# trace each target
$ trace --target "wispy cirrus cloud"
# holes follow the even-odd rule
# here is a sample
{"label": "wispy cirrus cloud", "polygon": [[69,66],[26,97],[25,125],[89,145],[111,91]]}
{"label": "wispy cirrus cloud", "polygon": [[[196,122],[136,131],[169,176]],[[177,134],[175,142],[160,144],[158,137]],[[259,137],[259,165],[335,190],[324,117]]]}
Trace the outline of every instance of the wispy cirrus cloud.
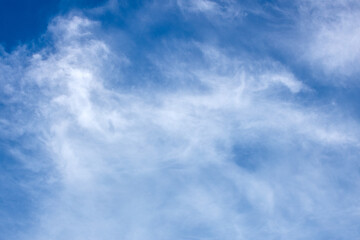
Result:
{"label": "wispy cirrus cloud", "polygon": [[357,65],[360,55],[359,43],[360,39],[360,31],[357,23],[360,17],[360,5],[355,1],[322,1],[318,2],[300,1],[300,7],[302,23],[305,27],[306,31],[310,31],[310,36],[309,43],[304,47],[308,48],[306,55],[312,64],[319,65],[329,74],[339,73],[346,76],[358,73]]}
{"label": "wispy cirrus cloud", "polygon": [[[315,238],[323,239],[335,236],[341,238],[355,238],[359,232],[355,227],[359,217],[357,198],[359,194],[358,182],[359,176],[355,168],[359,149],[358,125],[356,121],[341,114],[341,109],[328,105],[308,104],[306,100],[314,98],[315,90],[305,84],[284,65],[268,57],[259,59],[229,53],[227,48],[208,42],[166,39],[157,48],[142,50],[153,70],[149,75],[151,86],[135,82],[138,75],[121,74],[128,66],[137,68],[132,56],[113,48],[113,39],[119,35],[103,31],[100,23],[79,15],[72,14],[53,19],[45,36],[51,42],[39,51],[20,49],[1,58],[1,76],[13,76],[1,79],[5,87],[1,95],[12,96],[6,104],[10,117],[3,118],[1,130],[16,139],[25,133],[31,132],[36,143],[43,153],[41,159],[48,163],[37,167],[48,174],[29,188],[42,184],[51,187],[50,193],[37,195],[36,211],[30,213],[35,222],[22,239],[196,239],[271,239],[287,238],[296,239]],[[20,121],[8,121],[11,117],[24,119],[25,125]],[[17,116],[11,108],[20,109]],[[30,169],[35,163],[29,160]],[[344,219],[335,223],[333,219]]]}
{"label": "wispy cirrus cloud", "polygon": [[[178,6],[182,11],[190,13],[201,13],[207,16],[212,17],[221,17],[225,19],[232,19],[239,18],[243,17],[244,13],[241,8],[241,6],[234,1],[212,1],[208,0],[192,1],[180,0],[176,2]],[[211,20],[215,20],[214,18]]]}

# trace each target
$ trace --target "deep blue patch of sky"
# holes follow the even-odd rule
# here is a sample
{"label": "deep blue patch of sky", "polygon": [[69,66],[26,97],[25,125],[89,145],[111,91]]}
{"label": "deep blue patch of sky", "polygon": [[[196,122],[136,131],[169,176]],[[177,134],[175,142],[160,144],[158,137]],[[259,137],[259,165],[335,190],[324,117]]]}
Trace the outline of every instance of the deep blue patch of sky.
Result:
{"label": "deep blue patch of sky", "polygon": [[0,44],[4,47],[6,51],[11,51],[19,45],[24,44],[36,39],[45,32],[50,19],[59,14],[64,14],[70,10],[77,9],[91,8],[104,3],[104,0],[49,0],[0,0]]}

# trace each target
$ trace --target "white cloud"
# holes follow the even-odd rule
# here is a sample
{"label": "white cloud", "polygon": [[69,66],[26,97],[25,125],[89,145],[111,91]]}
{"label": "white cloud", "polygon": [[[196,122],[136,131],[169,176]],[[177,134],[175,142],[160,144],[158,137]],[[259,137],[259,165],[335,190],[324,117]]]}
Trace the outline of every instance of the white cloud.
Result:
{"label": "white cloud", "polygon": [[312,65],[322,68],[327,74],[339,74],[347,76],[351,76],[359,73],[357,65],[360,60],[360,26],[357,24],[360,20],[360,7],[357,1],[342,1],[299,1],[298,4],[300,12],[300,25],[304,35],[304,39],[308,41],[304,46],[304,56],[309,60]]}
{"label": "white cloud", "polygon": [[245,14],[242,8],[234,1],[223,1],[201,0],[196,1],[180,0],[176,0],[177,4],[180,9],[183,13],[201,13],[208,17],[209,20],[212,21],[219,20],[215,17],[220,17],[224,19],[241,19]]}
{"label": "white cloud", "polygon": [[[337,163],[339,159],[328,157],[327,151],[333,151],[346,161],[353,157],[342,154],[341,148],[358,149],[358,125],[318,108],[305,107],[286,98],[309,89],[284,67],[270,60],[257,61],[227,56],[219,47],[196,43],[176,43],[170,54],[166,52],[148,55],[164,77],[174,80],[195,78],[204,88],[198,89],[179,88],[170,92],[153,89],[114,90],[106,86],[111,85],[106,77],[110,65],[124,65],[128,60],[113,52],[108,45],[93,34],[99,31],[97,23],[77,16],[66,18],[57,18],[48,29],[54,40],[55,49],[45,49],[32,55],[27,66],[23,68],[21,80],[25,87],[38,90],[25,92],[32,97],[32,107],[39,112],[38,118],[31,120],[39,137],[46,140],[44,144],[57,172],[58,187],[49,198],[42,200],[35,229],[26,237],[33,239],[211,239],[261,239],[268,235],[270,239],[287,238],[299,239],[312,238],[318,234],[305,222],[312,220],[322,229],[336,224],[327,222],[345,214],[333,212],[349,203],[358,196],[358,190],[348,191],[348,199],[338,198],[336,188],[331,177],[335,175],[344,181],[349,180],[341,174],[349,170],[346,166],[336,169],[334,165],[327,163],[327,158]],[[236,145],[254,149],[247,155],[233,152]],[[194,50],[201,53],[197,58],[184,59],[182,53]],[[248,169],[244,161],[250,161],[256,157],[255,170]],[[355,216],[339,226],[345,229],[356,220]],[[15,84],[8,80],[9,90]],[[323,215],[323,211],[329,211],[329,215]]]}

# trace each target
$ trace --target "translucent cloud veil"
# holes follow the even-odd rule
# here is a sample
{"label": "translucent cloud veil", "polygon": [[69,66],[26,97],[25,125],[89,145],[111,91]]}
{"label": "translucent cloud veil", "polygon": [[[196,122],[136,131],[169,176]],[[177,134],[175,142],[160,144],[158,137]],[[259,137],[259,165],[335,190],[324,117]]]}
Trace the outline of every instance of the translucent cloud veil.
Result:
{"label": "translucent cloud veil", "polygon": [[[22,217],[1,208],[3,227],[18,221],[16,230],[5,230],[12,239],[108,239],[320,239],[343,238],[354,239],[360,234],[356,224],[359,220],[359,124],[355,117],[347,115],[338,105],[321,102],[318,84],[339,86],[333,79],[315,84],[294,71],[293,67],[264,54],[247,53],[233,54],[232,49],[211,40],[198,40],[174,36],[162,38],[156,48],[140,47],[131,55],[126,47],[140,44],[128,36],[126,31],[116,31],[80,12],[72,12],[53,19],[36,47],[21,46],[9,53],[3,51],[0,59],[1,105],[0,133],[6,141],[8,161],[16,161],[18,165],[12,173],[3,171],[6,182],[15,175],[25,174],[18,184],[29,210]],[[318,62],[313,67],[324,77],[335,71],[336,79],[344,79],[342,84],[352,84],[358,71],[350,66],[359,56],[355,46],[354,52],[341,45],[343,49],[325,50],[340,42],[355,44],[346,33],[338,35],[338,31],[350,31],[349,18],[357,18],[357,11],[352,9],[352,14],[339,13],[337,20],[316,23],[321,32],[313,33],[315,41],[308,41],[305,37],[290,41],[283,49],[295,55],[304,45],[316,50],[303,53],[299,61],[301,66]],[[216,30],[245,19],[249,13],[263,16],[267,13],[258,7],[246,6],[230,1],[215,1],[204,0],[196,2],[177,1],[166,4],[161,8],[177,8],[182,18],[206,18]],[[318,14],[328,16],[324,11],[333,11],[333,6],[314,6],[304,0],[297,4],[301,11],[295,24],[302,25],[309,8],[321,9]],[[137,21],[152,21],[146,17],[154,15],[161,5],[155,2],[146,10],[141,10]],[[118,1],[109,1],[106,5],[90,10],[91,14],[101,15],[119,6]],[[300,48],[287,50],[291,42],[301,41]],[[273,33],[272,39],[291,33]],[[300,34],[314,30],[301,28]],[[340,28],[335,24],[345,24],[349,28]]]}

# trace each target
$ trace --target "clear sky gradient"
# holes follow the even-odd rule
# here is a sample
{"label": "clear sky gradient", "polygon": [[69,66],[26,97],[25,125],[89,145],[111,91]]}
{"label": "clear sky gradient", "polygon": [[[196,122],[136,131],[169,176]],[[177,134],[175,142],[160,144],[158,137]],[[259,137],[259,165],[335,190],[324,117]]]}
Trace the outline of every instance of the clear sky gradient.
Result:
{"label": "clear sky gradient", "polygon": [[119,0],[53,0],[0,0],[0,240],[148,240],[152,239],[255,240],[312,240],[359,239],[360,235],[360,24],[360,2],[355,0],[296,0],[292,1],[178,0],[125,1]]}

